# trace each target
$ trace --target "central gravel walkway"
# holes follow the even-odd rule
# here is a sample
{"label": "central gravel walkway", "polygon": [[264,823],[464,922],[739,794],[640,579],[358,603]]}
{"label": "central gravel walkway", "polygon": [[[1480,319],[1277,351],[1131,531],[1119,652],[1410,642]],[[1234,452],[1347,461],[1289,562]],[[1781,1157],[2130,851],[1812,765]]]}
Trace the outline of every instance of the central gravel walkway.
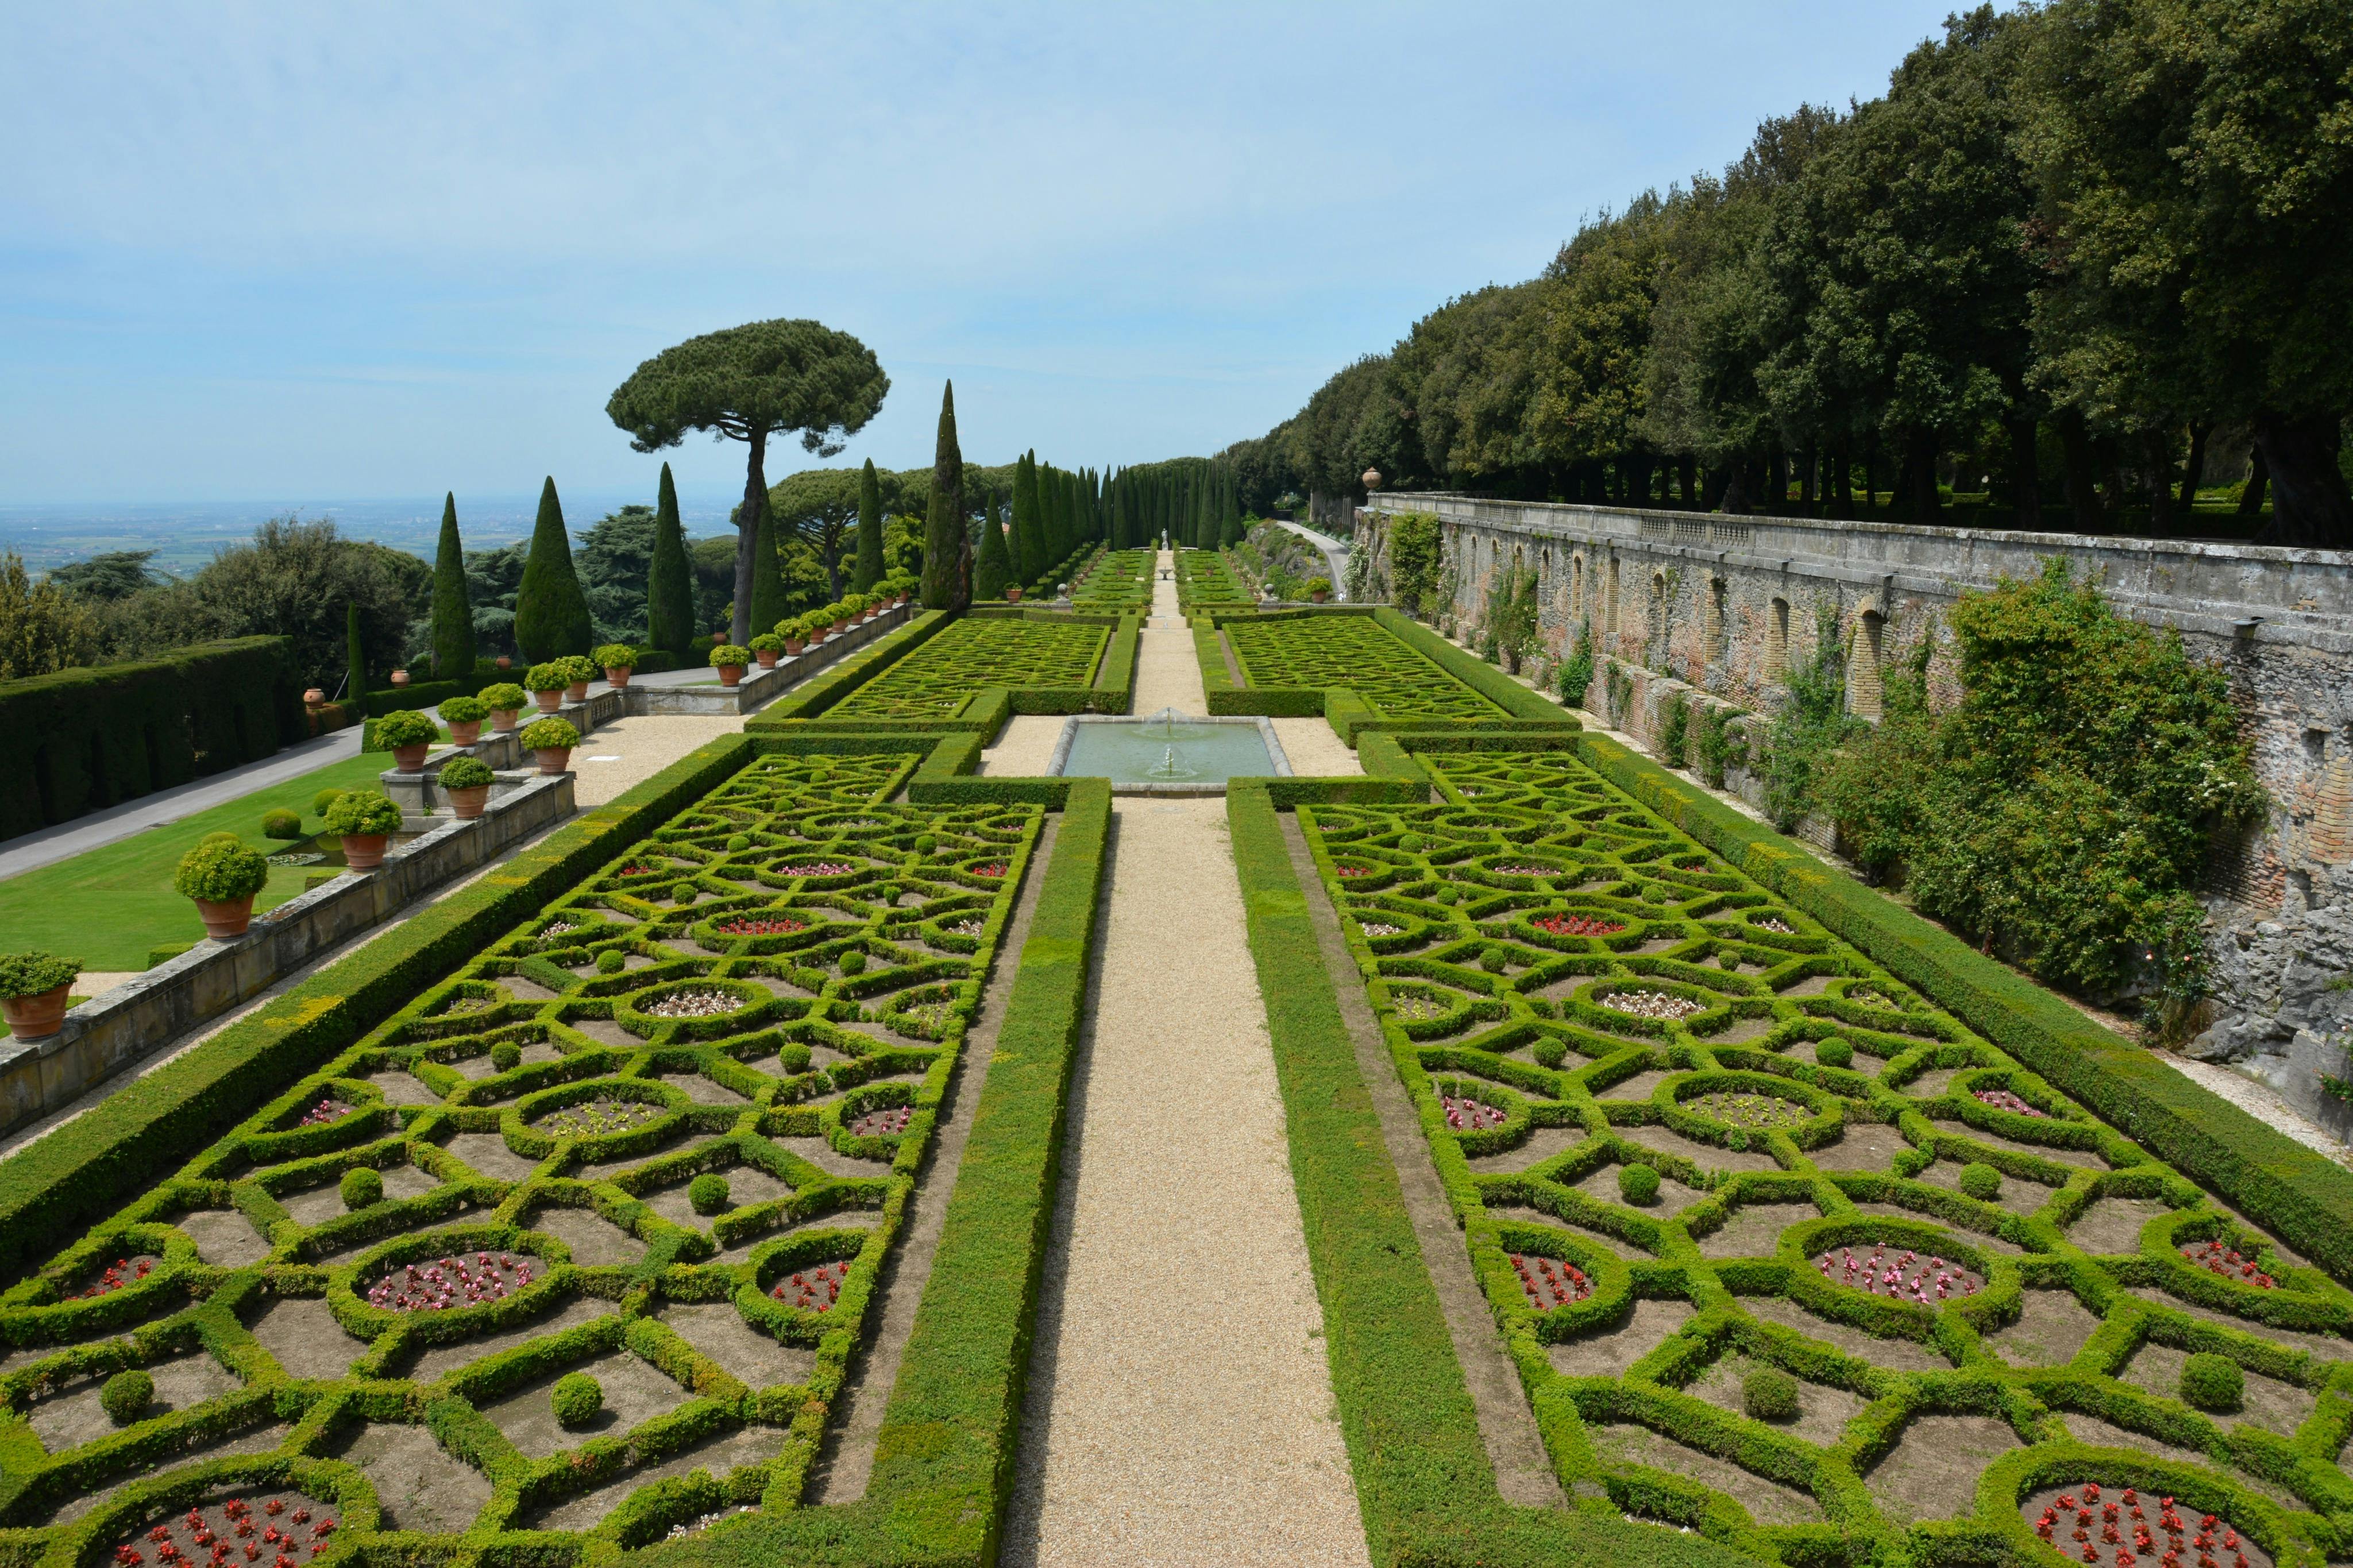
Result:
{"label": "central gravel walkway", "polygon": [[[1115,805],[1111,885],[1093,1005],[1074,1085],[1063,1186],[1052,1232],[1012,1509],[1001,1561],[1009,1564],[1364,1564],[1367,1553],[1333,1397],[1285,1141],[1283,1118],[1220,799],[1123,798]],[[1145,631],[1135,707],[1204,708],[1189,637],[1181,629]],[[1161,584],[1155,616],[1175,617],[1173,589]]]}

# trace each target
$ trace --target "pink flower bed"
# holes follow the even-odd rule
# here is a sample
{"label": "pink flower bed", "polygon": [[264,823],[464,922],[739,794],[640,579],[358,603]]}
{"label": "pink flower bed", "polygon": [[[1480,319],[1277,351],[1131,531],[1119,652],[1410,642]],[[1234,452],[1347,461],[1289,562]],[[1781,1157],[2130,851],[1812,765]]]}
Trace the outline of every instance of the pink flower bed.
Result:
{"label": "pink flower bed", "polygon": [[772,1298],[794,1307],[818,1312],[827,1312],[838,1299],[849,1269],[848,1261],[838,1261],[818,1266],[794,1274],[772,1289]]}
{"label": "pink flower bed", "polygon": [[306,1110],[298,1122],[299,1126],[311,1126],[330,1124],[350,1114],[353,1107],[331,1098],[324,1098],[314,1106]]}
{"label": "pink flower bed", "polygon": [[1591,1280],[1576,1266],[1542,1256],[1514,1253],[1508,1255],[1530,1303],[1541,1310],[1588,1299],[1591,1293]]}
{"label": "pink flower bed", "polygon": [[1481,1131],[1502,1125],[1507,1114],[1501,1109],[1472,1099],[1441,1095],[1440,1100],[1449,1128],[1455,1131]]}
{"label": "pink flower bed", "polygon": [[712,927],[716,934],[730,936],[752,936],[797,932],[807,929],[806,923],[790,918],[739,917]]}
{"label": "pink flower bed", "polygon": [[2263,1289],[2275,1289],[2277,1281],[2261,1270],[2255,1258],[2244,1256],[2218,1240],[2210,1242],[2202,1248],[2183,1248],[2181,1255],[2185,1259],[2219,1276]]}
{"label": "pink flower bed", "polygon": [[476,1253],[470,1258],[462,1255],[396,1268],[385,1273],[367,1293],[369,1304],[389,1310],[406,1312],[460,1310],[500,1300],[532,1284],[533,1259],[528,1255]]}
{"label": "pink flower bed", "polygon": [[296,1492],[269,1493],[258,1499],[239,1497],[191,1508],[181,1516],[157,1523],[142,1535],[118,1543],[111,1556],[117,1568],[138,1568],[151,1561],[169,1568],[291,1568],[325,1550],[339,1525],[329,1506]]}
{"label": "pink flower bed", "polygon": [[1981,1102],[1997,1109],[2037,1119],[2047,1119],[2047,1114],[2008,1089],[1981,1089],[1973,1091],[1975,1098]]}
{"label": "pink flower bed", "polygon": [[2231,1522],[2216,1514],[2184,1515],[2171,1496],[2152,1500],[2130,1487],[2111,1494],[2094,1482],[2074,1489],[2048,1489],[2031,1497],[2021,1506],[2038,1537],[2063,1553],[2086,1563],[2106,1563],[2115,1568],[2134,1568],[2145,1563],[2158,1568],[2273,1568],[2269,1555],[2238,1531]]}
{"label": "pink flower bed", "polygon": [[776,874],[791,877],[832,876],[849,874],[857,869],[855,866],[845,863],[818,861],[780,866]]}
{"label": "pink flower bed", "polygon": [[1873,1294],[1930,1306],[1956,1296],[1973,1296],[1985,1281],[1960,1264],[1935,1255],[1924,1259],[1908,1248],[1898,1258],[1891,1258],[1885,1243],[1879,1243],[1869,1255],[1859,1259],[1852,1247],[1841,1249],[1841,1256],[1825,1251],[1819,1261],[1819,1270],[1826,1280]]}
{"label": "pink flower bed", "polygon": [[860,1136],[883,1135],[899,1135],[905,1131],[912,1114],[912,1108],[897,1107],[869,1112],[851,1122],[848,1129],[850,1133]]}

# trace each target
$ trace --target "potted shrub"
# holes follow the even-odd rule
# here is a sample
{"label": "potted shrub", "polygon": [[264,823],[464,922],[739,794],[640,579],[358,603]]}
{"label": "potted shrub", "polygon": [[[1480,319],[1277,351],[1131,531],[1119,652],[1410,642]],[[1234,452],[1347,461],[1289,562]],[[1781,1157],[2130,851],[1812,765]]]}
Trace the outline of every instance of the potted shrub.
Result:
{"label": "potted shrub", "polygon": [[1316,576],[1307,580],[1304,585],[1305,591],[1314,603],[1321,604],[1326,601],[1334,586],[1327,577]]}
{"label": "potted shrub", "polygon": [[58,957],[43,952],[33,951],[0,955],[0,1008],[11,1034],[21,1040],[56,1034],[61,1027],[73,981],[83,967],[79,960]]}
{"label": "potted shrub", "polygon": [[752,657],[750,650],[738,645],[722,643],[712,648],[708,658],[709,665],[717,671],[722,687],[733,688],[738,685]]}
{"label": "potted shrub", "polygon": [[598,647],[592,655],[593,662],[602,668],[608,685],[616,689],[625,688],[629,680],[638,656],[636,647],[628,644],[614,643]]}
{"label": "potted shrub", "polygon": [[382,864],[389,837],[403,825],[399,806],[378,790],[345,791],[326,813],[327,828],[340,836],[347,868],[353,871],[374,869]]}
{"label": "potted shrub", "polygon": [[761,668],[774,668],[785,647],[783,639],[773,633],[764,633],[752,637],[749,647]]}
{"label": "potted shrub", "polygon": [[787,657],[797,657],[806,650],[808,630],[806,616],[793,616],[778,623],[776,631],[784,640]]}
{"label": "potted shrub", "polygon": [[520,736],[521,744],[535,752],[540,773],[549,776],[559,775],[566,771],[569,756],[579,739],[579,731],[571,722],[559,718],[541,718],[524,728]]}
{"label": "potted shrub", "polygon": [[597,677],[598,668],[583,655],[565,656],[556,661],[564,669],[567,677],[566,698],[575,702],[586,700],[588,684]]}
{"label": "potted shrub", "polygon": [[828,605],[809,611],[806,617],[810,627],[812,646],[820,645],[831,635],[837,617],[837,606]]}
{"label": "potted shrub", "polygon": [[508,732],[516,729],[520,710],[528,699],[523,687],[511,682],[502,682],[485,687],[479,694],[478,699],[487,710],[496,731]]}
{"label": "potted shrub", "polygon": [[489,765],[473,756],[459,756],[444,764],[437,775],[437,784],[448,797],[456,817],[462,820],[480,817],[483,814],[495,776]]}
{"label": "potted shrub", "polygon": [[490,709],[479,697],[459,695],[448,699],[438,705],[438,717],[449,727],[451,742],[459,747],[478,744],[483,721],[489,716]]}
{"label": "potted shrub", "polygon": [[1004,592],[1006,603],[1016,604],[1020,602],[1024,590],[1018,584],[1008,584]]}
{"label": "potted shrub", "polygon": [[847,624],[853,626],[863,624],[868,616],[868,601],[865,595],[853,593],[845,596],[841,603],[847,616]]}
{"label": "potted shrub", "polygon": [[438,726],[423,713],[414,710],[396,710],[376,721],[375,733],[378,742],[392,752],[398,770],[413,773],[421,770],[427,752],[441,734]]}
{"label": "potted shrub", "polygon": [[533,665],[523,677],[522,685],[533,694],[542,713],[552,714],[562,705],[570,677],[562,660]]}
{"label": "potted shrub", "polygon": [[231,835],[210,836],[186,853],[179,864],[174,879],[175,890],[194,900],[209,938],[227,942],[245,933],[250,923],[252,900],[269,881],[269,863],[260,852],[245,846]]}

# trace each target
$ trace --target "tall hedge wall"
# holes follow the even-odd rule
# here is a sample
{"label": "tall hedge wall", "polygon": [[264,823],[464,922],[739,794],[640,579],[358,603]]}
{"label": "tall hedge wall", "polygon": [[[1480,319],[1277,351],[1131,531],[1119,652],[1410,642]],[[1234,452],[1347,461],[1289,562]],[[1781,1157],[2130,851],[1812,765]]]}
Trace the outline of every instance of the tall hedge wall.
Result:
{"label": "tall hedge wall", "polygon": [[289,638],[258,637],[189,646],[152,660],[66,670],[0,685],[0,731],[13,739],[0,752],[0,838],[13,837],[272,754],[305,735],[299,685],[290,668]]}

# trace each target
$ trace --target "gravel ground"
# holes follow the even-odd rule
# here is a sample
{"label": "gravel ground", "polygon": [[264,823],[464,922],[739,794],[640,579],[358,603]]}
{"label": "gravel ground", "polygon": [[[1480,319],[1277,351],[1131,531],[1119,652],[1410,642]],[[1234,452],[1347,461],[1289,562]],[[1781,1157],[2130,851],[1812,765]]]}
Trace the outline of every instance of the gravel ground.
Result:
{"label": "gravel ground", "polygon": [[1145,716],[1172,706],[1184,714],[1205,715],[1206,700],[1190,632],[1178,613],[1173,580],[1161,582],[1156,575],[1157,569],[1174,569],[1174,553],[1161,551],[1156,560],[1153,619],[1141,635],[1132,713]]}
{"label": "gravel ground", "polygon": [[1271,721],[1295,776],[1362,775],[1363,769],[1356,752],[1345,745],[1324,720],[1318,718],[1272,718]]}
{"label": "gravel ground", "polygon": [[625,718],[589,732],[574,753],[571,765],[575,775],[575,802],[582,810],[606,804],[708,742],[743,730],[743,718],[732,715],[642,715]]}
{"label": "gravel ground", "polygon": [[[1004,1561],[1007,1564],[1358,1564],[1368,1559],[1333,1397],[1284,1137],[1283,1120],[1220,798],[1161,801],[1132,796],[1116,802],[1112,888],[1097,987],[1074,1092],[1065,1181],[1055,1219]],[[1202,696],[1186,631],[1147,632],[1139,673],[1154,700],[1199,712]],[[1183,964],[1170,963],[1174,910],[1183,910]]]}
{"label": "gravel ground", "polygon": [[1060,715],[1017,715],[1010,719],[994,744],[983,752],[978,772],[985,774],[1034,777],[1043,775],[1067,718]]}

